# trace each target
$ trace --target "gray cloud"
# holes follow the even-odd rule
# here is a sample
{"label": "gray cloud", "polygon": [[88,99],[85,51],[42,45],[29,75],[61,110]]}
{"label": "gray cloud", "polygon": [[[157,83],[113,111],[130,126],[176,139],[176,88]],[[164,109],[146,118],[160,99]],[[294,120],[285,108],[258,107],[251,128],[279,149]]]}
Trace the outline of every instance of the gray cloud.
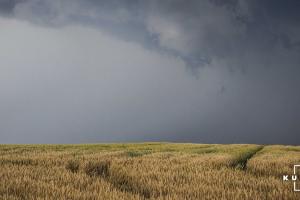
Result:
{"label": "gray cloud", "polygon": [[119,1],[121,0],[108,1],[54,0],[16,0],[12,1],[2,0],[1,7],[2,12],[7,13],[19,19],[28,20],[36,24],[52,26],[62,26],[70,24],[78,24],[94,26],[105,30],[124,39],[139,42],[145,46],[169,52],[184,59],[190,66],[197,67],[209,63],[213,58],[236,57],[241,57],[249,52],[256,52],[259,48],[268,51],[276,45],[280,45],[287,48],[295,48],[299,50],[299,40],[298,15],[299,2],[290,0],[285,2],[277,1],[252,1],[240,0],[220,1],[216,0],[198,1],[169,0],[165,1],[151,1],[147,2],[135,0]]}
{"label": "gray cloud", "polygon": [[[223,1],[215,0],[199,1],[169,0],[161,1],[115,0],[111,1],[75,0],[0,0],[0,28],[0,78],[1,84],[0,89],[2,98],[0,102],[1,140],[5,142],[77,142],[135,140],[164,140],[227,143],[237,142],[252,143],[298,143],[300,127],[298,122],[300,110],[299,78],[300,50],[299,2],[290,0],[286,1],[233,0]],[[198,79],[186,73],[186,69],[195,74]]]}

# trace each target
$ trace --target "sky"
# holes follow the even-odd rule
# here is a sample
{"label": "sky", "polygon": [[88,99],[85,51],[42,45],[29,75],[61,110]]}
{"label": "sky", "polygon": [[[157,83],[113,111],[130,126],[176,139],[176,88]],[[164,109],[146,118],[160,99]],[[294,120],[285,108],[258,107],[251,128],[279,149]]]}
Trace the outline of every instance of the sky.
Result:
{"label": "sky", "polygon": [[164,0],[32,0],[0,0],[0,143],[87,143],[159,141],[205,143],[236,143],[285,144],[300,145],[300,0]]}

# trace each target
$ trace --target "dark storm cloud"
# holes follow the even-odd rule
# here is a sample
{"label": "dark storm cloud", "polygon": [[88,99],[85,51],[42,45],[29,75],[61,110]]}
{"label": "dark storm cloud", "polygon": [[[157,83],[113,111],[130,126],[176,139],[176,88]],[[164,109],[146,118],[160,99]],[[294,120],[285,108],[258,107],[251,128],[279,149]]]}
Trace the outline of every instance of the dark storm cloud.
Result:
{"label": "dark storm cloud", "polygon": [[231,0],[224,1],[218,0],[208,0],[202,1],[192,0],[188,1],[180,0],[153,1],[123,0],[104,1],[88,0],[84,1],[78,0],[1,0],[0,8],[2,13],[11,15],[17,18],[30,21],[41,25],[62,26],[75,23],[94,26],[104,29],[117,36],[127,40],[138,42],[149,48],[154,48],[161,51],[166,51],[185,60],[189,66],[196,67],[209,63],[213,58],[242,57],[249,52],[264,51],[268,51],[278,45],[291,49],[299,49],[299,14],[300,2],[293,0],[284,1],[270,0],[261,1]]}
{"label": "dark storm cloud", "polygon": [[14,8],[17,2],[18,1],[12,0],[1,0],[0,3],[0,14],[3,15],[12,14]]}
{"label": "dark storm cloud", "polygon": [[[294,0],[156,0],[149,1],[137,0],[0,0],[0,16],[13,21],[0,21],[0,37],[12,38],[6,44],[4,39],[0,47],[1,55],[1,91],[5,91],[0,106],[1,131],[8,136],[13,133],[9,141],[15,141],[20,132],[28,132],[16,141],[70,142],[102,140],[163,140],[226,143],[240,142],[249,143],[280,143],[299,144],[300,125],[298,122],[300,110],[299,76],[300,72],[300,1]],[[184,76],[178,68],[187,66],[198,78]],[[104,32],[111,37],[99,41],[96,40],[105,36],[96,34],[93,30]],[[39,132],[45,133],[47,140],[36,139]],[[73,94],[79,95],[74,99]],[[108,73],[110,78],[104,76]]]}

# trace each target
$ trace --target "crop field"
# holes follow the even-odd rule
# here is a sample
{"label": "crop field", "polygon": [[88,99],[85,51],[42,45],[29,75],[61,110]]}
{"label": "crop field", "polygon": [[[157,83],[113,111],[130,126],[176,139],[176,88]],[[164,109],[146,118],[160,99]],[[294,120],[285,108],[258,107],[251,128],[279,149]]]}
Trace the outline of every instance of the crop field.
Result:
{"label": "crop field", "polygon": [[283,199],[300,199],[300,192],[293,192],[293,181],[283,181],[282,176],[286,174],[293,174],[293,164],[300,164],[300,147],[273,145],[269,146],[238,144],[240,145],[196,144],[154,143],[138,143],[136,144],[97,144],[75,145],[0,145],[0,199],[8,200],[19,199],[68,199],[72,200],[95,199],[133,200],[144,199],[202,199]]}

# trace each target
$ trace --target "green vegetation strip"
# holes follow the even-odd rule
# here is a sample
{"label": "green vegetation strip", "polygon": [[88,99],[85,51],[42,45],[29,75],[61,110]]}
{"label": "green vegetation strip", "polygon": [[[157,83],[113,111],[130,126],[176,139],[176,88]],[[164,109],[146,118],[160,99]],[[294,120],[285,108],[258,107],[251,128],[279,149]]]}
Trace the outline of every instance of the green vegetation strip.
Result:
{"label": "green vegetation strip", "polygon": [[261,151],[264,147],[265,146],[260,146],[256,147],[243,153],[239,154],[236,160],[232,162],[231,166],[234,168],[240,169],[242,170],[246,170],[247,166],[247,164],[248,160],[249,160],[256,154]]}

